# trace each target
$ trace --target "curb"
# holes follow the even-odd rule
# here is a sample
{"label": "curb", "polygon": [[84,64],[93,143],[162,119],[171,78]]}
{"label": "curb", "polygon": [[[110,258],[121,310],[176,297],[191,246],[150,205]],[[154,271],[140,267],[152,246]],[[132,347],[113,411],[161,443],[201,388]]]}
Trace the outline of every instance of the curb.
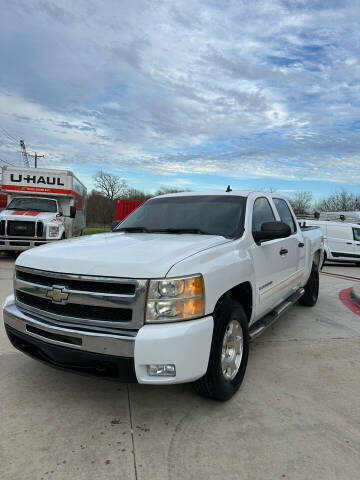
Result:
{"label": "curb", "polygon": [[351,290],[350,295],[352,301],[358,306],[360,306],[360,285],[354,285]]}

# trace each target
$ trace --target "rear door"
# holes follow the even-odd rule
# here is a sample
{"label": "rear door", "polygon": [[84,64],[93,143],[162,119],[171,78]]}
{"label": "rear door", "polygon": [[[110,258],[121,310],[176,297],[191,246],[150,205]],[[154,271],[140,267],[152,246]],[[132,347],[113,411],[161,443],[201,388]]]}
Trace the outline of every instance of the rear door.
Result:
{"label": "rear door", "polygon": [[349,224],[344,224],[329,223],[327,226],[327,243],[331,254],[334,259],[344,260],[348,260],[354,258],[355,252],[355,243],[352,226]]}

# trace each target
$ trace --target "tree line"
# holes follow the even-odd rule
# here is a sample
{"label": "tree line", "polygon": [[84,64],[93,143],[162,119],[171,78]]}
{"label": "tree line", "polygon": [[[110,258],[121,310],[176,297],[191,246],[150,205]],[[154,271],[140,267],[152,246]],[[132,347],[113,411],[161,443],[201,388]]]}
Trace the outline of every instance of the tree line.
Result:
{"label": "tree line", "polygon": [[95,188],[88,194],[87,203],[87,224],[97,226],[109,226],[114,219],[115,199],[119,198],[145,201],[155,196],[170,193],[175,193],[185,191],[185,189],[181,189],[162,187],[152,194],[148,192],[131,187],[127,181],[117,176],[100,170],[94,177],[94,182]]}
{"label": "tree line", "polygon": [[338,191],[334,192],[318,201],[315,201],[312,193],[308,191],[298,191],[289,196],[289,200],[296,214],[301,214],[319,212],[337,212],[356,211],[360,210],[360,194],[357,195],[343,188]]}
{"label": "tree line", "polygon": [[[110,225],[114,219],[115,199],[120,198],[146,201],[148,199],[161,194],[182,192],[188,190],[163,187],[157,190],[154,194],[131,187],[126,181],[117,176],[100,170],[94,177],[94,182],[95,188],[89,193],[87,207],[87,221],[88,225]],[[360,210],[360,194],[357,195],[343,188],[338,191],[332,193],[319,201],[315,201],[312,193],[308,191],[294,191],[288,198],[294,210],[297,215],[308,213],[332,211],[355,211]],[[276,189],[270,188],[270,193],[276,193]]]}

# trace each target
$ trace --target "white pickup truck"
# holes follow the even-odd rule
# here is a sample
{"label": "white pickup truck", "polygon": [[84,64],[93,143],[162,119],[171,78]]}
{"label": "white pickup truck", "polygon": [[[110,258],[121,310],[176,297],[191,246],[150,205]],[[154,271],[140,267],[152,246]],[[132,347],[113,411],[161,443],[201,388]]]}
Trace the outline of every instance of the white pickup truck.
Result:
{"label": "white pickup truck", "polygon": [[312,306],[316,303],[319,289],[319,266],[322,262],[323,250],[321,229],[314,227],[300,228],[288,202],[280,196],[254,192],[231,191],[171,194],[151,199],[134,211],[111,233],[67,240],[56,244],[50,244],[22,253],[15,262],[14,295],[7,298],[3,306],[3,316],[8,337],[14,346],[25,353],[55,367],[146,384],[169,384],[191,382],[200,394],[219,400],[227,400],[237,391],[245,374],[249,350],[249,341],[261,333],[289,307],[298,301],[303,305]]}

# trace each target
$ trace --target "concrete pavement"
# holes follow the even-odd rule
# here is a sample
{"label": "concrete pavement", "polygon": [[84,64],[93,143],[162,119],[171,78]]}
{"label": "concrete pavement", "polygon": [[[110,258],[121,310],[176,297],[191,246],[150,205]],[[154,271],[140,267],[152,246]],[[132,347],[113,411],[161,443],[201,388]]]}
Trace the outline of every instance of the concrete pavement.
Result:
{"label": "concrete pavement", "polygon": [[[228,403],[217,403],[196,396],[189,386],[155,387],[122,384],[58,371],[30,359],[12,348],[0,326],[0,480],[74,479],[79,480],[137,479],[172,480],[179,479],[258,480],[288,479],[345,480],[359,479],[360,466],[360,318],[339,301],[339,291],[352,286],[351,282],[322,275],[319,303],[313,308],[295,306],[251,345],[249,363],[244,382],[238,394]],[[11,291],[13,260],[0,258],[0,301]],[[355,268],[349,273],[346,267],[337,267],[344,274],[360,276]]]}

